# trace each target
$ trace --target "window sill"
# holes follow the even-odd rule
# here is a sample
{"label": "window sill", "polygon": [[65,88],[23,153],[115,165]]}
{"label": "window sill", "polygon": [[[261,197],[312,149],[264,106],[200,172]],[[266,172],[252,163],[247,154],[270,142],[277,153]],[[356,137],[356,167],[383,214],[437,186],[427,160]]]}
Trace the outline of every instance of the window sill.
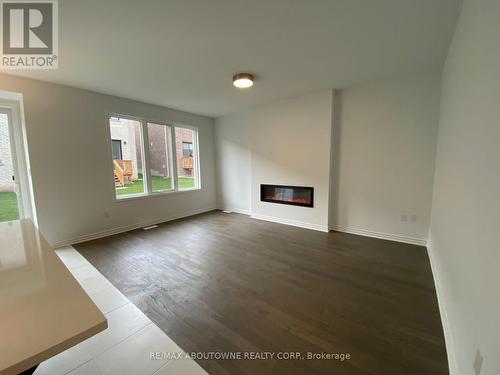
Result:
{"label": "window sill", "polygon": [[115,196],[115,202],[123,202],[127,201],[147,199],[154,198],[171,195],[171,194],[184,193],[200,191],[203,190],[200,188],[189,188],[191,189],[175,190],[166,191],[158,192],[154,192],[150,194],[136,194],[120,197]]}

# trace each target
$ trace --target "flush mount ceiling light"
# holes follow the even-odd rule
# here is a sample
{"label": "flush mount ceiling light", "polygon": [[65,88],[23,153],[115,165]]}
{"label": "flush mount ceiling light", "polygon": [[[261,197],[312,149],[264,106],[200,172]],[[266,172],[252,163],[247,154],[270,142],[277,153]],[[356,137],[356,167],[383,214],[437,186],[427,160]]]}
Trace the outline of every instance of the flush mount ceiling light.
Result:
{"label": "flush mount ceiling light", "polygon": [[246,73],[238,73],[233,76],[233,85],[238,88],[248,88],[252,86],[253,86],[254,81],[253,83],[254,78],[252,74]]}

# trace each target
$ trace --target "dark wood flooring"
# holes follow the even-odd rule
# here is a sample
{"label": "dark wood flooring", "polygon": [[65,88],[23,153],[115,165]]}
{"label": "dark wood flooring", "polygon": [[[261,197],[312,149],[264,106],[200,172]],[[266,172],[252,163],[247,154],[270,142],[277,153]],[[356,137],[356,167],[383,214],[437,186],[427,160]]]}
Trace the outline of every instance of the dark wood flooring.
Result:
{"label": "dark wood flooring", "polygon": [[279,352],[350,353],[350,360],[197,360],[211,374],[284,374],[421,375],[448,374],[448,370],[444,340],[434,285],[426,249],[422,247],[334,232],[325,233],[251,219],[246,216],[215,211],[163,224],[159,228],[147,231],[138,230],[77,245],[75,248],[186,352]]}

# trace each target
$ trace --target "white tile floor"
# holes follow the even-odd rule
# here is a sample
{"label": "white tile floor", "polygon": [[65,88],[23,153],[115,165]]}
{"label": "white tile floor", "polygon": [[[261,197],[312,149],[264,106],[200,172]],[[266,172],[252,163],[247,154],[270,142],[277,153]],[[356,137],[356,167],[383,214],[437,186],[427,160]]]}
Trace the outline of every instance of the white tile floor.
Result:
{"label": "white tile floor", "polygon": [[67,247],[55,251],[79,283],[106,316],[108,320],[108,329],[40,364],[35,373],[37,375],[111,375],[115,374],[126,375],[198,375],[207,374],[193,359],[169,359],[156,360],[150,359],[150,352],[172,353],[179,352],[185,358],[185,353],[162,331],[120,292],[83,257],[73,247]]}

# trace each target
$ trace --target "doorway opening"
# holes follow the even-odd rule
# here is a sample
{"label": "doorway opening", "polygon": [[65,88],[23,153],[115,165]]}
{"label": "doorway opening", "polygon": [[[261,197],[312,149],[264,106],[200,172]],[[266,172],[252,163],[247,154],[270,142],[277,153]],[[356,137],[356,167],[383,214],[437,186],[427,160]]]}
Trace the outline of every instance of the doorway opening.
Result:
{"label": "doorway opening", "polygon": [[14,169],[13,144],[13,138],[10,134],[9,117],[7,113],[0,112],[0,222],[16,220],[20,219],[18,201],[18,196],[20,196],[20,191],[16,183],[16,177]]}
{"label": "doorway opening", "polygon": [[30,219],[38,227],[33,194],[33,190],[30,170],[30,166],[23,107],[23,101],[22,94],[4,91],[0,91],[0,223],[24,219]]}

